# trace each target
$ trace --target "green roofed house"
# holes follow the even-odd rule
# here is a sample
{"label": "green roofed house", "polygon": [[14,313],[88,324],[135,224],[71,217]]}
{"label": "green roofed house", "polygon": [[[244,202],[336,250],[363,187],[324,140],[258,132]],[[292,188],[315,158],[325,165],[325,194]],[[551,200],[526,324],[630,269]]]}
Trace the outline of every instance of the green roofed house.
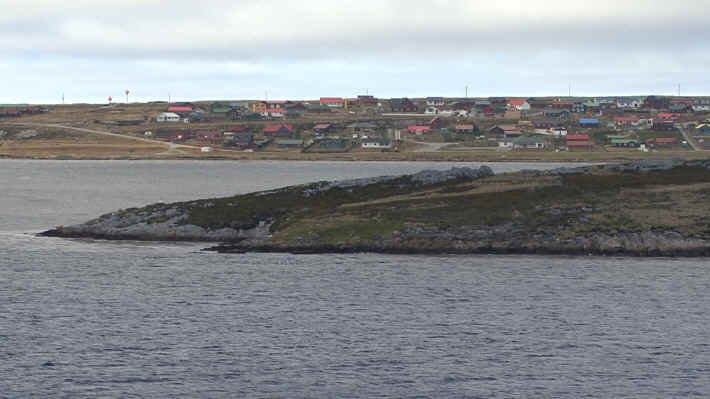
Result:
{"label": "green roofed house", "polygon": [[297,139],[282,139],[277,141],[277,145],[280,147],[285,148],[293,148],[302,147],[303,145],[303,140]]}
{"label": "green roofed house", "polygon": [[613,138],[615,139],[611,139],[611,144],[617,147],[621,147],[634,148],[638,147],[640,144],[639,140],[623,138]]}

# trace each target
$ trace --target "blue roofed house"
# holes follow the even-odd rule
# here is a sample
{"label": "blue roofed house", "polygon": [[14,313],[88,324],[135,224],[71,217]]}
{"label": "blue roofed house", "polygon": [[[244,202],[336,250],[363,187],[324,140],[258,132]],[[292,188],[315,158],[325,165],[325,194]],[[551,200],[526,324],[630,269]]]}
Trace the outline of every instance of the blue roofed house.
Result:
{"label": "blue roofed house", "polygon": [[600,124],[599,119],[597,118],[581,118],[580,120],[579,118],[579,123],[580,127],[591,128],[598,128]]}

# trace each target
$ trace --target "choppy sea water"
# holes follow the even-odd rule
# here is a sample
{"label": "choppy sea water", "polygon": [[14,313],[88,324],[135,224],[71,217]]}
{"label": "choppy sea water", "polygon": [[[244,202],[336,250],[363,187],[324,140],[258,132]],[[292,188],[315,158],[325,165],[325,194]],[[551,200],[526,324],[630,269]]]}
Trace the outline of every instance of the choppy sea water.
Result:
{"label": "choppy sea water", "polygon": [[[140,243],[40,238],[27,234],[59,224],[75,223],[114,209],[153,202],[223,195],[320,179],[376,175],[419,170],[422,164],[340,163],[82,162],[0,161],[0,397],[233,398],[387,397],[662,398],[710,396],[710,315],[710,262],[703,259],[645,259],[593,257],[326,255],[255,254],[225,255],[201,252],[201,244]],[[503,166],[527,168],[534,165]]]}

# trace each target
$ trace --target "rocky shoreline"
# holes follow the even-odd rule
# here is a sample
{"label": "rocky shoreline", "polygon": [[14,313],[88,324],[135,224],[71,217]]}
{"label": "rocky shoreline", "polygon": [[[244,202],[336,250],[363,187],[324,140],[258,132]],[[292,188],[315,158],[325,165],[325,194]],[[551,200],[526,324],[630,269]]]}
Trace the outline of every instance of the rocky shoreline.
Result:
{"label": "rocky shoreline", "polygon": [[528,171],[496,175],[488,168],[455,168],[448,171],[427,171],[405,176],[390,176],[334,182],[321,182],[226,198],[200,200],[173,204],[160,204],[114,212],[76,226],[63,226],[44,232],[42,236],[123,240],[220,242],[208,250],[224,253],[265,252],[310,253],[342,253],[369,252],[393,254],[518,254],[707,257],[710,253],[710,161],[685,161],[677,159],[588,167],[564,168],[548,171]]}

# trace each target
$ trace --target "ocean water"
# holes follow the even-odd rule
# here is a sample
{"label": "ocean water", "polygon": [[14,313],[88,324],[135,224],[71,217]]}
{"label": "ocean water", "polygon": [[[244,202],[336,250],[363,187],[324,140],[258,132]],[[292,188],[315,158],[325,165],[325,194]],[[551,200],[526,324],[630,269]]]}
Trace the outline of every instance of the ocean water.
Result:
{"label": "ocean water", "polygon": [[[112,210],[151,203],[226,195],[316,180],[412,172],[427,167],[447,168],[448,164],[376,163],[221,162],[130,162],[0,161],[0,397],[125,398],[444,398],[665,398],[710,396],[710,274],[707,259],[647,259],[598,257],[325,255],[254,254],[224,255],[200,251],[204,244],[112,242],[34,237],[32,233],[61,224],[77,223]],[[537,167],[530,164],[491,165],[498,171]]]}

